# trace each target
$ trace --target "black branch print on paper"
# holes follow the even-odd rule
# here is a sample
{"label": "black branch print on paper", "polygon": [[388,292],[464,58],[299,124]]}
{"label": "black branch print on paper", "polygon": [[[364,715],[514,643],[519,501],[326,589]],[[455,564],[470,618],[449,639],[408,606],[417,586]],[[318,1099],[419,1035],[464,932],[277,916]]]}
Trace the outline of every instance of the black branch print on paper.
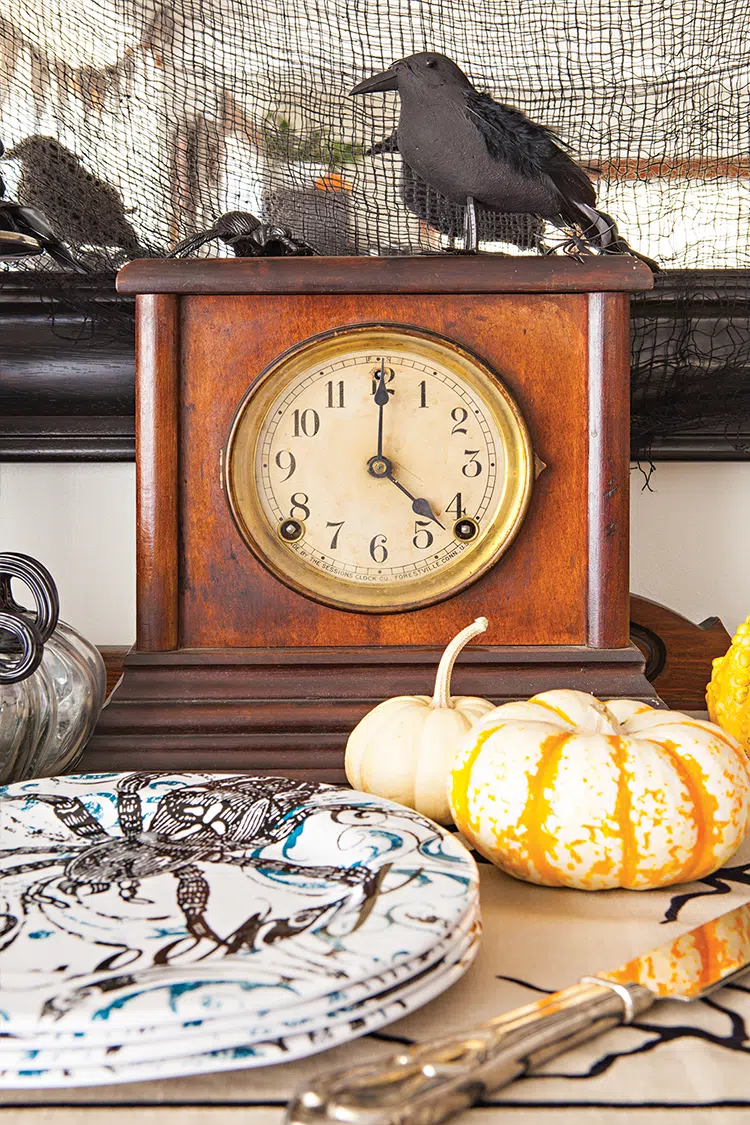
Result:
{"label": "black branch print on paper", "polygon": [[[564,1053],[555,1064],[555,1068],[518,1077],[517,1082],[567,1079],[578,1084],[596,1078],[621,1066],[627,1067],[629,1059],[650,1054],[676,1041],[696,1040],[738,1054],[750,1055],[746,1017],[732,1007],[732,998],[750,997],[750,987],[730,983],[723,988],[720,1000],[714,997],[679,1006],[680,1022],[671,1024],[653,1022],[647,1019],[635,1021],[627,1027],[640,1038],[634,1046],[618,1050],[600,1050],[607,1041],[606,1036],[590,1042],[591,1061],[581,1071],[566,1067]],[[556,990],[541,987],[521,978],[498,974],[495,978],[538,995],[550,995]],[[368,1038],[398,1046],[410,1047],[418,1043],[414,1038],[385,1032],[370,1033]],[[646,1090],[639,1088],[637,1092],[639,1107],[663,1105],[660,1093],[657,1089]],[[726,1019],[726,1030],[716,1032],[704,1025],[707,1008]],[[489,1095],[476,1104],[485,1106],[506,1104],[505,1098]],[[547,1103],[542,1099],[533,1102],[523,1099],[512,1104],[517,1105],[558,1104],[559,1096]],[[595,1106],[598,1102],[584,1094],[582,1104]],[[675,1102],[675,1108],[685,1107],[693,1103]],[[623,1108],[629,1103],[622,1101]]]}
{"label": "black branch print on paper", "polygon": [[[645,1038],[634,1047],[601,1053],[582,1071],[567,1070],[564,1065],[564,1055],[560,1057],[561,1068],[532,1073],[523,1077],[536,1080],[567,1079],[577,1082],[598,1077],[629,1058],[653,1052],[664,1046],[677,1040],[698,1040],[739,1054],[750,1054],[750,1046],[745,1017],[731,1007],[730,993],[750,995],[750,988],[741,985],[729,984],[722,991],[722,999],[708,998],[680,1006],[679,1013],[688,1018],[674,1024],[657,1023],[647,1020],[636,1020],[627,1026],[629,1030],[642,1033]],[[701,1024],[706,1009],[710,1009],[726,1017],[728,1026],[725,1033],[714,1032]],[[498,974],[496,979],[519,986],[540,995],[551,995],[555,990],[542,988],[522,979]],[[595,1052],[597,1041],[592,1039],[591,1049]]]}
{"label": "black branch print on paper", "polygon": [[677,920],[680,912],[685,904],[697,898],[729,894],[734,888],[729,884],[737,884],[750,887],[750,862],[734,866],[724,867],[710,875],[698,881],[698,885],[706,886],[707,890],[696,890],[673,896],[663,919],[665,923]]}

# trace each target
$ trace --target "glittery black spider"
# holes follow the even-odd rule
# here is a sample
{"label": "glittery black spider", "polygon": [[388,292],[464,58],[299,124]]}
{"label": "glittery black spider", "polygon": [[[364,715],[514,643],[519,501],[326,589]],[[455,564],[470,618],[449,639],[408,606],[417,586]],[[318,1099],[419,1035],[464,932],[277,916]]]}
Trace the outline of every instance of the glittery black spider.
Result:
{"label": "glittery black spider", "polygon": [[314,248],[302,240],[295,238],[287,228],[263,223],[249,212],[233,211],[224,214],[217,219],[213,226],[182,241],[170,251],[169,257],[188,257],[208,242],[219,239],[231,248],[237,257],[310,256],[316,254]]}

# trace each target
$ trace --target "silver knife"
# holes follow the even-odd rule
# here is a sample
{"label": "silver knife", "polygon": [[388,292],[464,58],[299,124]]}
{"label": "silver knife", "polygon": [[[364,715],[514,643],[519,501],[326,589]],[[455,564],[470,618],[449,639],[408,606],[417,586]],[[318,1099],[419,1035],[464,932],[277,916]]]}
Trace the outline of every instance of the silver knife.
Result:
{"label": "silver knife", "polygon": [[285,1121],[290,1125],[436,1125],[497,1089],[532,1071],[548,1060],[616,1026],[629,1023],[660,999],[688,1001],[702,998],[750,968],[750,903],[728,912],[613,970],[582,978],[578,984],[490,1020],[469,1031],[422,1043],[372,1063],[321,1073],[288,1104]]}

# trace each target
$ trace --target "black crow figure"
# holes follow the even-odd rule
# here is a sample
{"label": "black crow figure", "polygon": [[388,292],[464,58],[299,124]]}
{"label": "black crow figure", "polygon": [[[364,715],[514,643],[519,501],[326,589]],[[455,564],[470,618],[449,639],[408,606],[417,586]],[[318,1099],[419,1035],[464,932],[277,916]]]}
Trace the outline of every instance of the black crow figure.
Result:
{"label": "black crow figure", "polygon": [[117,189],[91,172],[82,165],[77,155],[50,136],[34,135],[22,140],[7,152],[7,158],[19,160],[22,168],[18,189],[18,197],[22,204],[42,210],[61,237],[76,247],[121,248],[132,258],[146,255],[134,230],[127,218],[123,201]]}
{"label": "black crow figure", "polygon": [[422,52],[395,62],[387,71],[375,75],[354,86],[351,95],[390,91],[399,92],[401,107],[395,143],[404,161],[416,176],[449,200],[466,206],[465,249],[477,250],[476,206],[504,213],[533,213],[566,231],[575,250],[591,246],[600,252],[632,253],[656,270],[659,266],[633,251],[618,233],[612,220],[596,209],[596,192],[587,175],[569,156],[562,141],[547,127],[534,123],[516,108],[495,102],[489,95],[478,92],[454,61],[440,53]]}
{"label": "black crow figure", "polygon": [[[0,176],[0,231],[13,235],[20,235],[32,240],[26,252],[34,254],[34,243],[49,255],[58,265],[84,273],[89,272],[86,267],[79,263],[57,235],[44,214],[34,207],[26,206],[14,201],[5,199],[6,184]],[[3,154],[5,148],[0,140],[0,158]]]}

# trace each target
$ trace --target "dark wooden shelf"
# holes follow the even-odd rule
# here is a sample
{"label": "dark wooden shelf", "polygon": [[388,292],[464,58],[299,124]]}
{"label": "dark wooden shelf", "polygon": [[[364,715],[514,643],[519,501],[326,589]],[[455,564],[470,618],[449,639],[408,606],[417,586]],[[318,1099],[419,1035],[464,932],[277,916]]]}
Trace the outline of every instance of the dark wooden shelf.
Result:
{"label": "dark wooden shelf", "polygon": [[[87,278],[65,279],[72,298],[64,309],[31,289],[32,273],[4,274],[0,288],[0,326],[4,343],[0,357],[0,459],[8,461],[121,461],[134,459],[134,339],[127,329],[133,317],[133,297],[115,293],[111,279],[97,282]],[[714,331],[716,322],[731,317],[736,328],[750,334],[750,270],[675,270],[656,275],[653,288],[631,295],[631,321],[638,336],[648,323],[651,349],[655,332],[663,349],[665,370],[669,372],[669,340],[678,326]],[[550,260],[482,258],[480,272],[472,260],[460,256],[380,259],[344,258],[339,277],[354,269],[376,271],[375,283],[384,285],[393,270],[421,272],[423,288],[425,270],[431,273],[436,287],[446,283],[446,270],[476,291],[496,281],[501,271],[519,286],[541,285]],[[652,441],[649,452],[652,461],[750,461],[750,433],[710,421],[698,426],[684,427]],[[248,267],[258,269],[254,261],[225,259],[221,261],[175,261],[168,266],[193,278],[198,265],[204,280],[219,267],[232,288],[247,283]],[[559,283],[562,272],[582,286],[600,277],[601,261],[585,265],[565,261],[554,264]],[[140,286],[157,262],[132,262],[121,275],[123,287]],[[605,263],[642,286],[645,266],[608,258]],[[100,309],[111,311],[92,327],[80,310],[93,294]],[[315,268],[306,273],[310,287],[319,282],[321,267],[326,273],[326,285],[332,285],[329,264],[312,259]],[[721,394],[721,374],[717,375],[717,394]]]}

